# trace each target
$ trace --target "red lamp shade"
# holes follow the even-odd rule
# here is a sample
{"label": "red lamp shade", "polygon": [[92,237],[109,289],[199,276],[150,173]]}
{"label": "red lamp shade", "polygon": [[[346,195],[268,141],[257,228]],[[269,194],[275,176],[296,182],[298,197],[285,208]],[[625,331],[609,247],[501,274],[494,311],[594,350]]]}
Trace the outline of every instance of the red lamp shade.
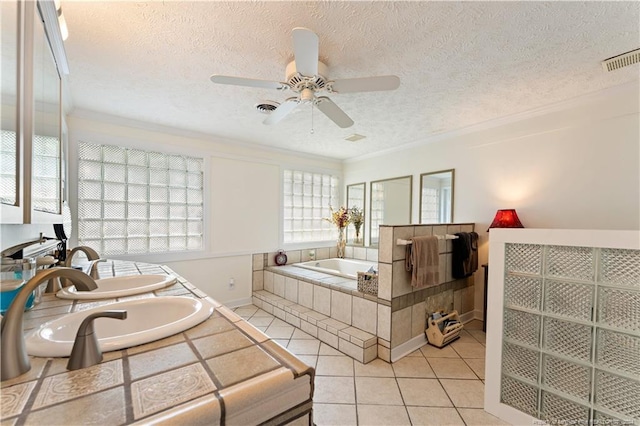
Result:
{"label": "red lamp shade", "polygon": [[518,217],[515,209],[501,209],[503,210],[498,210],[489,228],[524,228]]}

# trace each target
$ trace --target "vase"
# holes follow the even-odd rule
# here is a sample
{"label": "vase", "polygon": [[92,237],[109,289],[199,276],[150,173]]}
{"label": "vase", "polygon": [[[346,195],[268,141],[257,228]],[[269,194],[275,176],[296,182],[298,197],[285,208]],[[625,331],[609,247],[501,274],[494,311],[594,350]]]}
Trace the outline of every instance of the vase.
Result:
{"label": "vase", "polygon": [[345,249],[346,245],[345,234],[345,229],[344,227],[340,227],[339,229],[338,227],[339,233],[337,243],[337,257],[340,258],[344,258],[345,256]]}
{"label": "vase", "polygon": [[358,226],[359,227],[355,227],[355,233],[354,244],[360,245],[362,242],[360,232],[360,227]]}

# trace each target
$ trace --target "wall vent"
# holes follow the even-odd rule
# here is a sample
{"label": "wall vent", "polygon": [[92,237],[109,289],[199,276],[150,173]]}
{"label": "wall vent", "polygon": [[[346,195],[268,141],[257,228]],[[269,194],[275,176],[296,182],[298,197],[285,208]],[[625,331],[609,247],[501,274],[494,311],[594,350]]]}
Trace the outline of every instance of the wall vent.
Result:
{"label": "wall vent", "polygon": [[621,68],[635,64],[640,63],[640,49],[636,49],[614,57],[607,59],[602,62],[603,69],[607,72],[614,71]]}
{"label": "wall vent", "polygon": [[353,142],[359,141],[360,140],[365,138],[367,137],[359,134],[355,134],[355,133],[345,138],[345,140]]}

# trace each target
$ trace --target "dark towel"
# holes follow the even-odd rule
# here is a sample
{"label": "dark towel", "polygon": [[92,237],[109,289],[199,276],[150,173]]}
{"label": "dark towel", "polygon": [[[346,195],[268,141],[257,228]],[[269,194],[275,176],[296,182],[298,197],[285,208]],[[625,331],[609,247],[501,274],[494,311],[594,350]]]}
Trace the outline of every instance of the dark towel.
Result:
{"label": "dark towel", "polygon": [[411,246],[407,246],[406,258],[405,262],[406,270],[412,272],[411,286],[416,287],[433,286],[439,284],[439,261],[438,238],[434,236],[426,236],[424,237],[413,237]]}
{"label": "dark towel", "polygon": [[461,232],[454,234],[459,237],[453,240],[452,267],[452,276],[457,279],[471,276],[478,268],[478,234],[474,232],[469,233],[465,232]]}

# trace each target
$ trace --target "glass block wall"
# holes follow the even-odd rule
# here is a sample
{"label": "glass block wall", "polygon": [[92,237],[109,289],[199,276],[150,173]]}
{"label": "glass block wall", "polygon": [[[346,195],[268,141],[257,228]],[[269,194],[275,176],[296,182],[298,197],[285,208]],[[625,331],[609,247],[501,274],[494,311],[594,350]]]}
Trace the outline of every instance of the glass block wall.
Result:
{"label": "glass block wall", "polygon": [[632,250],[527,244],[505,244],[505,271],[502,364],[500,396],[501,402],[549,423],[556,424],[640,424],[640,250]]}

